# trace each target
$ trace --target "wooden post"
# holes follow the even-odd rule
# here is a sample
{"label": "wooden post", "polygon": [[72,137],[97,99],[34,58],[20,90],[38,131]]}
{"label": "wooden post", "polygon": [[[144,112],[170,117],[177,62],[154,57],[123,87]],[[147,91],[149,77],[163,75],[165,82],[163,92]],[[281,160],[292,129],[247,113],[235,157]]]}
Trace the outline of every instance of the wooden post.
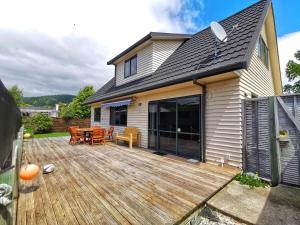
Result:
{"label": "wooden post", "polygon": [[268,97],[269,120],[270,138],[270,142],[271,168],[271,185],[274,186],[278,185],[280,181],[280,173],[279,148],[279,144],[278,139],[279,131],[277,109],[277,104],[276,97]]}
{"label": "wooden post", "polygon": [[133,143],[133,138],[131,137],[133,137],[132,133],[130,133],[130,137],[129,144],[130,149],[132,149],[132,143],[133,145],[132,141]]}

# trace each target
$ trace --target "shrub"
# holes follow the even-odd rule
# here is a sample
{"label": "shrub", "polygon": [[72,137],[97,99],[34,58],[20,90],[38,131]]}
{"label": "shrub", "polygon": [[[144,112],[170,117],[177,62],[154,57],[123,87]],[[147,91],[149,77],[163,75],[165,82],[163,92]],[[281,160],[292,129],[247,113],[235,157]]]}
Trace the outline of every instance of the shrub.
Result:
{"label": "shrub", "polygon": [[51,128],[53,124],[52,118],[47,115],[41,113],[34,115],[31,119],[31,127],[34,133],[44,133],[48,132]]}
{"label": "shrub", "polygon": [[239,173],[235,178],[235,180],[239,181],[240,184],[248,185],[251,189],[254,189],[256,187],[265,187],[269,186],[269,183],[259,178],[257,174],[252,174],[250,175],[246,173]]}

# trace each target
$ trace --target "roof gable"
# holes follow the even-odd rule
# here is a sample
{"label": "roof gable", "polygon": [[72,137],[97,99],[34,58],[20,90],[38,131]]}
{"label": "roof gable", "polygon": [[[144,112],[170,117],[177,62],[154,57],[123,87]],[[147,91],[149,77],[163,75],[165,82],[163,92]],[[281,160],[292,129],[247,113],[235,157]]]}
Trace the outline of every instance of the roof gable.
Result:
{"label": "roof gable", "polygon": [[230,35],[226,44],[222,44],[218,49],[218,56],[214,60],[214,43],[215,39],[209,27],[193,35],[190,39],[186,41],[168,58],[161,65],[156,71],[148,76],[117,87],[110,81],[111,88],[105,90],[103,89],[106,85],[98,91],[85,102],[88,103],[105,100],[112,98],[135,93],[174,84],[218,74],[240,69],[244,69],[248,68],[255,45],[270,5],[271,0],[262,0],[247,8],[219,22],[229,33],[233,25],[238,24],[239,28]]}

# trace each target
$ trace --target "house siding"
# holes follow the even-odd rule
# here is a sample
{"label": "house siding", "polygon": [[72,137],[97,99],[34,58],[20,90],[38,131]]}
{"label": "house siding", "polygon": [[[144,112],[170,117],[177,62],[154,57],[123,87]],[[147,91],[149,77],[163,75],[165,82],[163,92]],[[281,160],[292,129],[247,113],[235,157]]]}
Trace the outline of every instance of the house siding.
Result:
{"label": "house siding", "polygon": [[[124,60],[116,65],[116,85],[118,86],[146,76],[153,72],[172,54],[180,45],[183,41],[154,41],[150,44],[137,52],[137,74],[126,78],[124,76]],[[132,56],[136,55],[133,52],[131,55]]]}
{"label": "house siding", "polygon": [[153,44],[153,56],[152,67],[153,73],[172,53],[181,45],[182,41],[155,41]]}
{"label": "house siding", "polygon": [[241,94],[239,87],[239,78],[233,78],[235,79],[226,80],[208,84],[207,83],[206,105],[206,159],[211,162],[215,163],[222,158],[228,158],[231,165],[240,167],[242,160],[242,151],[241,153],[242,145],[242,129]]}
{"label": "house siding", "polygon": [[[257,45],[256,47],[252,55],[252,56],[248,70],[242,70],[238,72],[240,75],[240,85],[241,89],[245,94],[243,98],[247,96],[250,97],[251,93],[255,94],[259,96],[271,96],[275,94],[274,86],[273,81],[271,67],[270,56],[269,59],[269,68],[267,68],[258,56],[258,52]],[[261,35],[265,42],[268,47],[267,34],[264,26],[261,32]]]}

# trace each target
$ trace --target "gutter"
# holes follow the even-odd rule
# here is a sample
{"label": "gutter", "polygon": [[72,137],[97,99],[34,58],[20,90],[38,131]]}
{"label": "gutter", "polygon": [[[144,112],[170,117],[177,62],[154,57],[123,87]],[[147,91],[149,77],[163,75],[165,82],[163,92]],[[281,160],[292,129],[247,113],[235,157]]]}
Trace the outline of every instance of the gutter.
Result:
{"label": "gutter", "polygon": [[202,88],[201,103],[200,116],[201,134],[201,161],[205,163],[206,161],[206,132],[205,134],[206,126],[206,105],[206,95],[207,89],[206,85],[204,85],[197,81],[197,79],[193,79],[193,84],[198,86]]}

